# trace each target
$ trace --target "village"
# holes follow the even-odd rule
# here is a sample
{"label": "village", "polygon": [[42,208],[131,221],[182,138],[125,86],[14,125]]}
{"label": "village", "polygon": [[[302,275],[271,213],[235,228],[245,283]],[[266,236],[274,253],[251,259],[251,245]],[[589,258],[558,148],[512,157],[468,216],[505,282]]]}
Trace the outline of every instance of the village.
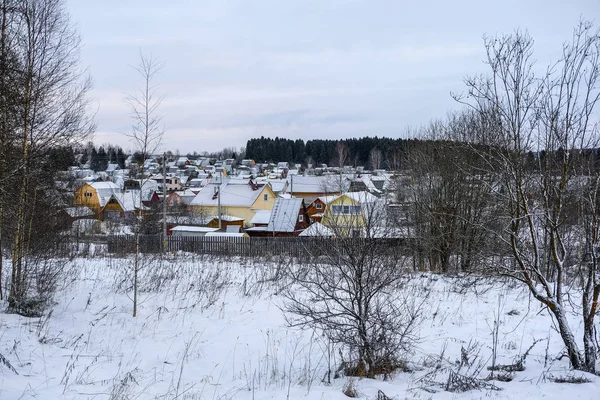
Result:
{"label": "village", "polygon": [[[217,160],[200,157],[196,159],[181,157],[163,163],[161,158],[147,158],[142,166],[133,165],[130,156],[122,170],[118,164],[110,163],[105,171],[93,171],[88,168],[72,167],[68,174],[74,185],[72,207],[66,207],[65,212],[74,222],[74,233],[81,234],[96,232],[111,233],[133,233],[135,223],[140,219],[155,221],[154,228],[146,228],[147,233],[161,233],[166,236],[275,237],[304,236],[312,237],[341,235],[340,225],[345,225],[344,233],[358,237],[366,235],[364,229],[370,222],[364,213],[369,210],[391,210],[391,216],[397,216],[400,205],[396,203],[393,189],[395,175],[384,170],[367,171],[360,167],[340,167],[290,165],[286,162],[256,164],[254,160],[243,159],[238,166],[233,159]],[[378,216],[377,224],[387,226],[394,221]]]}

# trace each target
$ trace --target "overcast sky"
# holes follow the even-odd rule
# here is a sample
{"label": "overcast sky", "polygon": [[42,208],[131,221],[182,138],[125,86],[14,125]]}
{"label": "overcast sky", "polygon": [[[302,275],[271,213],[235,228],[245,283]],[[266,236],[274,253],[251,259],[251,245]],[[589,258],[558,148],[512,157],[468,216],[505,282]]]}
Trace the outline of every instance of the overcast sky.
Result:
{"label": "overcast sky", "polygon": [[94,81],[93,102],[97,107],[97,131],[93,140],[98,144],[111,143],[133,148],[123,133],[130,130],[131,121],[123,98],[142,82],[131,67],[138,62],[140,50],[166,63],[157,80],[165,97],[161,110],[165,126],[163,149],[184,153],[218,150],[225,147],[244,147],[248,138],[264,136],[309,139],[372,136],[404,137],[408,126],[420,126],[458,107],[449,94],[463,90],[462,79],[467,75],[485,71],[482,37],[526,29],[536,39],[536,59],[543,65],[559,56],[561,44],[569,38],[581,16],[600,24],[600,0],[509,0],[495,1],[473,0],[363,0],[101,0],[66,0],[72,20],[82,35],[82,59]]}

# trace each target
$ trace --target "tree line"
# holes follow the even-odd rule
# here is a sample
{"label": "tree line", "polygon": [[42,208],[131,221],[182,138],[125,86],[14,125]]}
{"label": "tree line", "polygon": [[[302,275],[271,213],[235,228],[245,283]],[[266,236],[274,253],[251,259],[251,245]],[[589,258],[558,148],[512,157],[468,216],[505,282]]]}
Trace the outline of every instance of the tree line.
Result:
{"label": "tree line", "polygon": [[283,161],[304,164],[328,164],[339,166],[338,150],[341,145],[348,154],[343,161],[349,165],[371,167],[373,154],[379,151],[381,160],[380,167],[393,168],[395,163],[411,147],[418,143],[419,139],[382,138],[376,137],[352,138],[340,140],[319,139],[306,141],[299,139],[295,140],[277,137],[273,138],[264,137],[249,139],[246,145],[246,158],[251,158],[258,162],[276,162]]}

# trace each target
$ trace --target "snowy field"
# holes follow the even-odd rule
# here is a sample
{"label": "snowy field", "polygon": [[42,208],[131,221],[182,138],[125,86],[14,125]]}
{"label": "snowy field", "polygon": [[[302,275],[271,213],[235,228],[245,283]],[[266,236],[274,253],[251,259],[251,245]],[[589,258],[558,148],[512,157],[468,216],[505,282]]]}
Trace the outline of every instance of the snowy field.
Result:
{"label": "snowy field", "polygon": [[[284,302],[281,292],[288,283],[286,279],[272,280],[279,266],[274,263],[210,259],[176,254],[163,261],[153,260],[141,273],[139,315],[133,319],[130,286],[131,259],[77,259],[69,266],[71,281],[58,291],[53,307],[42,318],[27,318],[3,313],[0,319],[0,352],[7,362],[0,362],[0,399],[331,399],[347,399],[344,390],[350,383],[355,386],[359,399],[377,399],[378,390],[395,399],[600,399],[600,378],[569,370],[567,358],[557,359],[562,350],[561,340],[546,311],[530,299],[526,291],[506,282],[487,282],[465,288],[454,278],[428,274],[419,274],[410,282],[414,295],[425,301],[418,341],[405,356],[407,372],[396,371],[388,380],[339,377],[327,385],[323,380],[329,368],[336,369],[340,358],[320,332],[288,328],[281,307]],[[450,371],[481,378],[489,377],[494,348],[497,354],[496,364],[511,364],[537,340],[525,361],[525,370],[513,373],[511,382],[491,380],[488,387],[461,393],[452,393],[444,390]],[[587,377],[588,383],[557,383],[555,379]],[[575,331],[576,338],[581,339],[580,328]]]}

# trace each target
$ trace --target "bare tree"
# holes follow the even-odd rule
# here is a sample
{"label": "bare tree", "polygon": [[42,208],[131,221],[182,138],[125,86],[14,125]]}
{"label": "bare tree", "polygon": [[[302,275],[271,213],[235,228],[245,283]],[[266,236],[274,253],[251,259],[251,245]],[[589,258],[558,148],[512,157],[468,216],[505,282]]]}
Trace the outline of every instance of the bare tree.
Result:
{"label": "bare tree", "polygon": [[[134,259],[133,274],[133,317],[137,316],[138,294],[138,275],[140,267],[140,239],[144,229],[144,215],[141,210],[143,202],[144,182],[150,178],[145,175],[144,166],[144,161],[151,155],[155,153],[161,143],[164,132],[164,128],[159,108],[164,97],[158,93],[155,81],[157,75],[165,65],[151,56],[144,55],[140,50],[138,65],[133,67],[141,79],[141,85],[125,98],[130,110],[132,121],[132,130],[127,134],[130,138],[137,151],[141,153],[142,159],[139,174],[140,184],[139,201],[140,209],[137,214],[134,229],[136,248]],[[166,194],[163,194],[163,201],[166,201]]]}
{"label": "bare tree", "polygon": [[380,168],[383,158],[382,151],[375,147],[375,148],[371,149],[370,153],[369,154],[369,161],[372,170],[376,170]]}
{"label": "bare tree", "polygon": [[[346,204],[337,204],[341,207],[326,226],[337,234],[335,239],[324,238],[314,247],[307,250],[311,255],[309,264],[301,266],[293,272],[294,283],[285,294],[287,300],[284,310],[288,313],[287,318],[290,326],[307,326],[321,330],[327,338],[344,349],[348,358],[344,366],[347,374],[371,377],[391,372],[399,366],[402,355],[408,353],[417,336],[416,331],[420,317],[420,309],[423,299],[414,293],[408,295],[404,287],[410,277],[405,269],[406,256],[386,228],[383,210],[374,203],[363,203],[362,207],[345,209]],[[347,203],[347,207],[356,207],[356,203]],[[358,230],[358,235],[348,234]]]}
{"label": "bare tree", "polygon": [[[583,220],[597,216],[596,194],[597,180],[581,162],[582,149],[598,147],[598,130],[593,128],[592,120],[600,94],[600,32],[587,22],[581,22],[574,32],[572,41],[564,45],[561,59],[541,78],[534,75],[533,40],[526,34],[518,33],[497,38],[487,38],[485,42],[491,76],[466,79],[468,98],[458,99],[472,107],[485,120],[486,128],[481,130],[479,140],[489,148],[489,173],[496,174],[504,226],[497,238],[511,250],[512,263],[501,264],[500,272],[525,284],[534,298],[547,307],[557,326],[573,369],[595,372],[597,348],[593,339],[599,292],[595,221],[585,229],[571,220],[572,209],[588,210]],[[568,299],[576,287],[582,303],[578,311],[584,325],[584,354],[581,353],[567,317],[570,307]],[[589,253],[578,252],[578,243],[586,243]],[[574,280],[575,271],[579,279]]]}
{"label": "bare tree", "polygon": [[334,154],[334,158],[333,163],[342,170],[350,158],[350,151],[346,145],[342,142],[337,142],[335,147]]}
{"label": "bare tree", "polygon": [[[407,157],[407,165],[411,178],[408,184],[412,199],[413,216],[415,223],[414,232],[418,240],[418,251],[416,255],[422,269],[428,261],[430,270],[448,272],[453,268],[468,271],[476,267],[478,262],[483,261],[485,249],[490,237],[489,232],[494,223],[492,201],[492,193],[489,174],[482,173],[480,154],[462,143],[470,141],[479,128],[477,116],[472,111],[449,115],[447,120],[433,122],[423,130],[423,140],[411,150]],[[406,190],[402,186],[397,190]],[[479,153],[485,151],[478,148]]]}
{"label": "bare tree", "polygon": [[[39,196],[46,195],[39,179],[44,176],[44,160],[49,157],[49,151],[54,147],[79,141],[92,130],[93,126],[89,117],[86,94],[90,86],[90,80],[85,78],[79,66],[79,53],[80,39],[70,23],[62,0],[3,0],[2,5],[1,63],[2,73],[2,120],[0,137],[2,141],[3,161],[0,170],[2,186],[16,188],[17,195],[12,203],[2,201],[2,224],[10,226],[12,239],[12,271],[9,298],[9,309],[21,313],[26,305],[31,276],[28,263],[32,250],[31,244],[34,236],[34,221]],[[7,80],[13,81],[12,87]]]}

